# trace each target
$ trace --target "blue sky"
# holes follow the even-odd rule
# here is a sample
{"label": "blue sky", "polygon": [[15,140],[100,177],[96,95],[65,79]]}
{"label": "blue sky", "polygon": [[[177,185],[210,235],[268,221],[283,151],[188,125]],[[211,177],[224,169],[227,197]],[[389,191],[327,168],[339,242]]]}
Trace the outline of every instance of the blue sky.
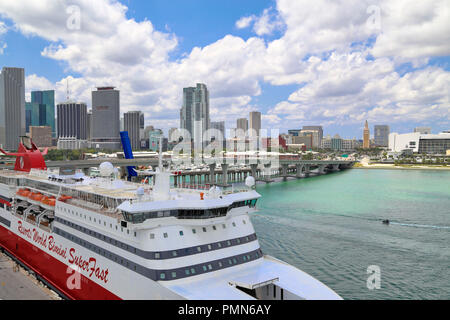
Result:
{"label": "blue sky", "polygon": [[[238,1],[175,0],[171,1],[154,0],[150,1],[124,0],[120,2],[124,7],[117,6],[116,0],[80,0],[42,3],[29,0],[19,0],[0,4],[0,66],[24,67],[27,75],[26,92],[53,86],[57,92],[57,99],[65,97],[65,79],[70,78],[72,97],[90,103],[90,92],[97,84],[110,82],[121,88],[121,110],[143,110],[147,123],[166,129],[177,124],[182,88],[197,81],[206,83],[211,91],[212,121],[225,120],[228,128],[235,127],[235,118],[247,116],[249,111],[258,110],[263,113],[263,127],[277,128],[282,132],[305,125],[322,124],[326,134],[361,138],[364,120],[368,119],[370,125],[389,124],[392,131],[409,132],[416,126],[431,126],[435,133],[449,128],[450,44],[444,30],[449,25],[441,11],[449,5],[444,1],[413,6],[402,0],[394,3],[382,0],[373,1],[381,10],[381,29],[371,32],[367,25],[369,1],[351,1],[341,4],[331,1],[319,0],[313,6],[307,1],[272,0]],[[64,8],[76,4],[81,10],[82,30],[75,33],[65,29]],[[153,25],[153,31],[148,30],[148,20]],[[410,17],[406,28],[403,18]],[[411,38],[413,28],[418,35]],[[92,22],[91,29],[82,29]]]}

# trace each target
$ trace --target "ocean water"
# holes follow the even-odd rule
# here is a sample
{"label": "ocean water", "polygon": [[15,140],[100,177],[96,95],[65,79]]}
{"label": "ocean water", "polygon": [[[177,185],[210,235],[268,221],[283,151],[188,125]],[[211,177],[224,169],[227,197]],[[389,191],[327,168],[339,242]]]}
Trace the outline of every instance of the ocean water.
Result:
{"label": "ocean water", "polygon": [[[285,261],[310,274],[330,287],[345,299],[450,299],[450,171],[400,170],[373,170],[353,169],[326,175],[270,184],[257,184],[257,190],[262,196],[257,205],[260,211],[251,216],[263,252]],[[369,266],[378,266],[380,271],[380,289],[369,289],[367,285]],[[381,222],[385,219],[391,220],[389,226]]]}

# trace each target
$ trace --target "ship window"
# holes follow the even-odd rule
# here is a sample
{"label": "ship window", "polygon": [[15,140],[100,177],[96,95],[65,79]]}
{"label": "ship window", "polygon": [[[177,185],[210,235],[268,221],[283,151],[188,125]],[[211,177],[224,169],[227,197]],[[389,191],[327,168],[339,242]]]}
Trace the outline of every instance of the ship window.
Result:
{"label": "ship window", "polygon": [[229,239],[227,242],[228,247],[229,246],[231,246],[231,241]]}
{"label": "ship window", "polygon": [[207,271],[207,267],[204,265],[203,267],[202,265],[203,271],[207,272],[205,271]]}
{"label": "ship window", "polygon": [[197,233],[196,232],[196,229],[192,229],[193,234]]}
{"label": "ship window", "polygon": [[246,261],[247,259],[247,257],[245,256],[243,256],[243,260]]}
{"label": "ship window", "polygon": [[176,278],[176,272],[172,272],[172,278]]}
{"label": "ship window", "polygon": [[197,248],[198,253],[199,252],[201,252],[201,247],[199,245]]}
{"label": "ship window", "polygon": [[154,239],[155,238],[155,234],[154,233],[150,233],[150,239]]}
{"label": "ship window", "polygon": [[235,228],[236,226],[235,222],[234,221],[232,224]]}
{"label": "ship window", "polygon": [[208,264],[208,269],[211,270],[212,270],[212,265],[210,264]]}
{"label": "ship window", "polygon": [[155,259],[159,259],[160,257],[160,253],[155,253]]}
{"label": "ship window", "polygon": [[223,229],[227,228],[226,227],[226,225],[224,224],[222,224]]}
{"label": "ship window", "polygon": [[127,229],[127,234],[129,234],[129,229]]}
{"label": "ship window", "polygon": [[232,263],[231,259],[228,259],[229,266],[230,265],[232,265]]}
{"label": "ship window", "polygon": [[192,268],[190,269],[191,273],[191,274],[195,274],[196,272],[194,268]]}
{"label": "ship window", "polygon": [[183,231],[180,230],[179,232],[180,236],[183,236],[184,232],[183,234]]}
{"label": "ship window", "polygon": [[218,248],[221,248],[222,247],[221,243],[217,243]]}
{"label": "ship window", "polygon": [[215,229],[216,231],[216,226],[212,226],[214,231]]}
{"label": "ship window", "polygon": [[236,239],[237,244],[240,244],[240,239]]}
{"label": "ship window", "polygon": [[189,269],[185,269],[185,274],[187,275],[191,274],[190,273]]}
{"label": "ship window", "polygon": [[242,220],[243,224],[246,224],[246,221],[244,220]]}
{"label": "ship window", "polygon": [[138,236],[137,235],[136,231],[135,233],[134,231],[134,237]]}
{"label": "ship window", "polygon": [[175,258],[177,255],[177,251],[173,251],[172,254]]}
{"label": "ship window", "polygon": [[212,249],[211,245],[208,244],[207,248],[208,246],[208,250],[211,250]]}
{"label": "ship window", "polygon": [[165,233],[163,234],[164,238],[167,238],[169,236],[167,235],[169,234]]}
{"label": "ship window", "polygon": [[223,267],[222,266],[222,262],[219,261],[218,264],[219,268]]}
{"label": "ship window", "polygon": [[165,273],[163,272],[161,273],[160,274],[160,279],[165,279]]}
{"label": "ship window", "polygon": [[235,258],[232,259],[234,264],[238,263],[237,262]]}
{"label": "ship window", "polygon": [[206,228],[204,227],[202,228],[203,232],[207,232]]}

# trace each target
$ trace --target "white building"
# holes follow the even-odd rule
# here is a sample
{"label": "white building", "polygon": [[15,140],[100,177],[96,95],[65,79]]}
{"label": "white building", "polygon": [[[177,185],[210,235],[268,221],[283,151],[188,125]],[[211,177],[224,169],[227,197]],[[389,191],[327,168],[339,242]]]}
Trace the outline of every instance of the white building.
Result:
{"label": "white building", "polygon": [[419,148],[419,141],[421,135],[423,135],[419,132],[414,132],[416,133],[409,133],[403,134],[393,133],[389,134],[389,150],[395,152],[400,152],[404,150],[411,150],[414,152],[418,152]]}

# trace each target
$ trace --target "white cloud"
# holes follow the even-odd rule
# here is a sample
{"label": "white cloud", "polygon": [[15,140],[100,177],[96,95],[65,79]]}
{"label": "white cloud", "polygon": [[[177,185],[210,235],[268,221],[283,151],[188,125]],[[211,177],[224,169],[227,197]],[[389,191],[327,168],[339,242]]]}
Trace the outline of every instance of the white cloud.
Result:
{"label": "white cloud", "polygon": [[241,29],[243,29],[249,27],[252,22],[253,22],[255,18],[256,17],[252,15],[252,16],[243,17],[238,20],[235,24],[236,28]]}
{"label": "white cloud", "polygon": [[[297,84],[299,88],[289,95],[288,101],[281,101],[263,116],[265,124],[285,126],[290,123],[317,120],[324,124],[357,122],[366,117],[396,121],[407,121],[419,118],[440,121],[441,115],[448,116],[448,72],[438,68],[425,67],[430,56],[449,55],[449,22],[445,18],[445,1],[419,3],[363,0],[335,1],[278,0],[276,9],[267,8],[261,14],[243,17],[234,24],[239,29],[251,27],[257,36],[245,40],[230,34],[204,47],[195,47],[175,61],[168,57],[178,47],[178,37],[167,28],[163,31],[156,30],[150,20],[138,21],[126,17],[127,7],[115,0],[42,1],[18,0],[0,2],[0,14],[13,21],[15,28],[27,36],[36,36],[49,40],[49,45],[40,52],[44,57],[63,62],[69,70],[81,74],[79,78],[67,76],[54,84],[58,101],[65,100],[66,78],[70,78],[71,98],[90,103],[91,92],[96,86],[113,85],[121,91],[121,111],[143,110],[148,122],[177,127],[183,87],[192,86],[197,82],[206,83],[211,93],[211,113],[213,121],[224,120],[233,127],[237,117],[247,116],[252,109],[257,109],[251,98],[262,94],[261,83],[265,82],[276,86]],[[66,7],[73,4],[80,8],[80,29],[68,29]],[[380,9],[380,29],[369,28],[367,22],[372,16],[368,9],[372,4]],[[40,83],[46,86],[52,85],[36,75],[27,77],[27,91]],[[412,62],[415,69],[401,76],[394,70],[401,62]],[[275,30],[282,31],[282,36],[270,41],[261,37],[273,34]],[[420,108],[428,112],[420,116]],[[0,35],[4,25],[0,23]]]}

